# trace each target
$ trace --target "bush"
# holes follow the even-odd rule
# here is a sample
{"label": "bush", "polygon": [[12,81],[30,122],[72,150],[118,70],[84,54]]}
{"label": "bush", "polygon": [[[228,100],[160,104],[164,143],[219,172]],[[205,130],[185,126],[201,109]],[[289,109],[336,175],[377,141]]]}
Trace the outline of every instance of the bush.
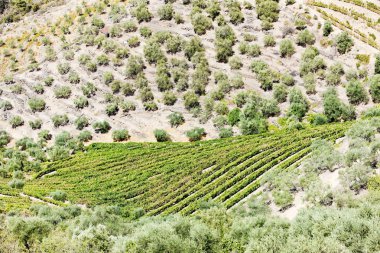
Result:
{"label": "bush", "polygon": [[346,88],[347,97],[348,97],[350,103],[356,105],[360,104],[361,103],[368,103],[368,97],[367,92],[361,82],[357,80],[353,80],[349,82]]}
{"label": "bush", "polygon": [[194,91],[189,91],[184,94],[184,102],[185,108],[189,110],[200,106],[199,99],[198,101],[198,96],[196,95]]}
{"label": "bush", "polygon": [[322,125],[326,124],[328,121],[327,117],[325,115],[321,114],[313,114],[310,118],[310,123],[315,126]]}
{"label": "bush", "polygon": [[29,121],[29,125],[33,130],[40,129],[42,126],[42,120],[38,119],[37,119],[33,121]]}
{"label": "bush", "polygon": [[336,90],[334,88],[330,88],[323,94],[323,98],[324,114],[326,115],[328,122],[335,122],[343,120],[351,120],[355,118],[356,117],[354,108],[348,106],[344,104],[343,103],[338,97]]}
{"label": "bush", "polygon": [[105,72],[103,75],[103,82],[107,85],[111,84],[114,80],[114,74],[113,76],[112,72]]}
{"label": "bush", "polygon": [[309,108],[309,105],[307,100],[299,89],[295,88],[294,88],[290,91],[289,95],[289,99],[290,103],[289,112],[288,111],[289,116],[293,116],[300,120],[304,117],[307,112]]}
{"label": "bush", "polygon": [[71,68],[69,64],[70,63],[61,63],[63,64],[58,64],[58,68],[57,66],[59,74],[64,75],[68,73],[69,73],[69,72]]}
{"label": "bush", "polygon": [[74,122],[75,125],[78,130],[81,130],[89,125],[89,122],[87,117],[85,116],[79,116]]}
{"label": "bush", "polygon": [[97,90],[97,89],[94,84],[93,84],[89,82],[86,83],[86,84],[81,87],[84,97],[85,95],[88,99],[89,98],[95,95]]}
{"label": "bush", "polygon": [[375,103],[379,103],[380,101],[380,76],[378,73],[371,78],[369,82],[370,86],[370,92],[372,99],[373,102]]}
{"label": "bush", "polygon": [[34,86],[33,89],[35,93],[39,94],[43,94],[45,90],[44,89],[43,85],[39,84],[38,84]]}
{"label": "bush", "polygon": [[288,92],[286,86],[283,84],[275,84],[274,86],[273,97],[278,101],[276,102],[282,103],[286,102],[288,94]]}
{"label": "bush", "polygon": [[185,123],[185,121],[184,117],[181,113],[177,112],[174,112],[172,113],[168,116],[169,122],[172,128],[173,127],[177,127]]}
{"label": "bush", "polygon": [[232,137],[234,133],[233,134],[233,129],[231,127],[227,127],[225,128],[221,128],[219,132],[219,137],[222,138],[227,138]]}
{"label": "bush", "polygon": [[68,86],[59,86],[61,87],[57,87],[54,91],[55,97],[59,99],[66,99],[70,97],[71,95],[71,88]]}
{"label": "bush", "polygon": [[86,107],[88,107],[89,103],[87,98],[82,96],[81,97],[77,97],[74,101],[74,104],[77,109],[82,109]]}
{"label": "bush", "polygon": [[241,69],[243,66],[243,64],[241,60],[238,56],[233,56],[235,57],[231,57],[229,60],[229,64],[232,70],[233,69]]}
{"label": "bush", "polygon": [[139,46],[140,45],[140,41],[139,37],[135,36],[132,37],[127,40],[127,41],[130,48],[134,48]]}
{"label": "bush", "polygon": [[207,30],[209,30],[213,27],[212,22],[213,21],[209,18],[200,13],[196,13],[191,16],[191,22],[193,26],[194,30],[194,31],[197,35],[201,35],[205,34]]}
{"label": "bush", "polygon": [[257,4],[256,9],[258,17],[260,20],[272,23],[277,21],[279,17],[279,5],[277,1],[271,0],[261,0],[263,1],[258,1]]}
{"label": "bush", "polygon": [[354,42],[347,32],[342,32],[335,38],[335,42],[337,49],[340,54],[344,54],[350,51],[354,45]]}
{"label": "bush", "polygon": [[193,142],[194,141],[198,141],[202,139],[202,137],[206,135],[205,130],[202,128],[197,128],[199,127],[195,128],[186,132],[186,136],[188,137],[189,141]]}
{"label": "bush", "polygon": [[177,99],[176,95],[172,92],[168,91],[170,92],[165,92],[164,96],[163,97],[163,102],[165,105],[169,105],[171,106],[175,104],[177,100]]}
{"label": "bush", "polygon": [[245,118],[243,117],[240,121],[240,130],[243,135],[250,135],[267,132],[268,128],[267,122],[264,118],[258,117],[253,118],[251,119]]}
{"label": "bush", "polygon": [[173,18],[174,14],[174,10],[172,4],[169,3],[164,5],[160,8],[158,9],[158,13],[160,20],[171,20]]}
{"label": "bush", "polygon": [[[152,34],[153,33],[151,29],[147,27],[141,27],[140,29],[140,33],[142,37],[147,38],[149,38]],[[137,30],[137,27],[136,28]]]}
{"label": "bush", "polygon": [[170,137],[168,133],[164,130],[160,129],[156,129],[155,131],[154,129],[154,135],[158,143],[159,142],[165,142],[170,141]]}
{"label": "bush", "polygon": [[64,202],[67,200],[67,195],[64,191],[56,190],[58,191],[51,192],[50,195],[54,200]]}
{"label": "bush", "polygon": [[24,121],[21,117],[17,115],[18,116],[13,116],[10,120],[10,125],[13,127],[11,128],[16,128],[20,126],[24,125]]}
{"label": "bush", "polygon": [[54,127],[58,128],[58,127],[67,125],[69,123],[69,119],[67,115],[65,114],[59,115],[57,114],[52,117],[52,120]]}
{"label": "bush", "polygon": [[108,117],[109,116],[113,116],[117,114],[119,110],[118,104],[115,101],[114,103],[108,104],[106,107],[105,111]]}
{"label": "bush", "polygon": [[127,63],[126,70],[126,76],[129,78],[136,78],[139,73],[142,73],[145,67],[144,62],[142,58],[138,56],[130,56]]}
{"label": "bush", "polygon": [[146,3],[143,3],[139,4],[132,12],[133,16],[135,16],[139,23],[146,22],[150,22],[153,16],[150,12]]}
{"label": "bush", "polygon": [[271,35],[265,35],[264,38],[264,46],[267,47],[274,47],[276,44],[275,38]]}
{"label": "bush", "polygon": [[22,189],[24,187],[25,183],[23,180],[19,179],[14,179],[8,183],[9,187],[18,189]]}
{"label": "bush", "polygon": [[168,53],[174,54],[180,52],[182,50],[182,46],[183,42],[180,36],[170,36],[166,41],[166,48]]}
{"label": "bush", "polygon": [[309,45],[313,45],[315,42],[315,38],[314,34],[309,31],[309,30],[306,29],[302,31],[298,34],[296,41],[297,44],[303,46]]}
{"label": "bush", "polygon": [[91,140],[92,140],[92,135],[90,131],[86,130],[81,132],[80,133],[78,136],[78,140],[82,142],[87,142]]}
{"label": "bush", "polygon": [[151,41],[147,43],[146,44],[144,47],[144,56],[148,63],[153,64],[155,64],[162,60],[163,60],[166,58],[164,53],[161,49],[159,44],[158,43],[154,41]]}
{"label": "bush", "polygon": [[157,111],[158,109],[158,108],[157,104],[153,101],[150,101],[146,102],[143,104],[145,112],[146,111]]}
{"label": "bush", "polygon": [[293,43],[290,39],[285,39],[281,41],[280,46],[280,53],[281,57],[290,57],[295,53],[295,49]]}
{"label": "bush", "polygon": [[125,141],[129,139],[130,137],[128,130],[122,129],[124,130],[114,130],[112,134],[113,141],[118,142]]}
{"label": "bush", "polygon": [[328,36],[330,35],[333,30],[333,28],[330,22],[328,21],[326,21],[323,26],[323,36],[327,37]]}
{"label": "bush", "polygon": [[1,101],[0,104],[0,109],[2,109],[4,111],[8,111],[13,109],[13,105],[8,101],[4,100],[5,101]]}
{"label": "bush", "polygon": [[228,114],[228,121],[229,125],[234,126],[238,124],[240,120],[241,114],[241,110],[239,108],[235,108],[231,110]]}
{"label": "bush", "polygon": [[34,112],[40,112],[44,110],[45,110],[46,104],[44,100],[43,99],[33,98],[29,100],[28,103],[29,106],[33,113]]}
{"label": "bush", "polygon": [[11,136],[5,131],[4,130],[0,130],[0,148],[2,148],[8,144],[9,144],[11,140]]}
{"label": "bush", "polygon": [[93,124],[93,127],[96,133],[101,133],[103,134],[108,132],[111,128],[110,124],[106,121],[98,121]]}

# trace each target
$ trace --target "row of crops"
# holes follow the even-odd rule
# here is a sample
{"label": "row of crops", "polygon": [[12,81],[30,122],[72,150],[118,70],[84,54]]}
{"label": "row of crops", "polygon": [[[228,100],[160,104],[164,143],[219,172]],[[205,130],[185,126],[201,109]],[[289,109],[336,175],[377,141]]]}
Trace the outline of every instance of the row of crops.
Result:
{"label": "row of crops", "polygon": [[[322,1],[314,0],[310,0],[306,3],[309,5],[317,8],[317,11],[321,13],[324,19],[331,21],[334,25],[345,31],[346,31],[356,38],[364,42],[377,49],[380,49],[380,45],[376,41],[376,37],[370,34],[365,33],[361,27],[355,27],[350,23],[356,21],[361,21],[363,25],[367,26],[367,28],[373,29],[374,32],[379,32],[378,24],[378,20],[370,17],[364,10],[366,10],[376,16],[380,13],[380,6],[374,3],[369,1],[355,0],[345,0],[333,1],[329,3]],[[356,8],[350,8],[342,6],[344,3],[353,5],[351,7],[359,7],[363,9],[357,11]],[[334,12],[344,15],[348,20],[340,20]]]}
{"label": "row of crops", "polygon": [[36,178],[26,183],[24,190],[25,194],[47,199],[50,193],[57,190],[66,191],[71,202],[85,204],[91,206],[104,204],[121,206],[125,212],[142,207],[148,215],[177,213],[188,214],[195,212],[204,201],[211,200],[230,208],[256,190],[260,185],[260,176],[267,171],[273,169],[286,169],[298,162],[309,153],[309,147],[315,138],[323,138],[333,140],[342,137],[349,124],[334,124],[293,132],[283,132],[191,143],[137,143],[115,144],[93,144],[86,153],[80,153],[67,160],[49,164],[44,172],[40,173]]}

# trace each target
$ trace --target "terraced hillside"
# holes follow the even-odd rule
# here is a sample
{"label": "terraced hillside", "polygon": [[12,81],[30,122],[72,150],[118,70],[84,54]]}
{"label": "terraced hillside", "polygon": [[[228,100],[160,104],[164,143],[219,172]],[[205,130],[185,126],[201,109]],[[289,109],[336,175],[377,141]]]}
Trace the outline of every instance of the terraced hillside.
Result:
{"label": "terraced hillside", "polygon": [[196,211],[207,200],[212,200],[229,208],[233,206],[256,190],[260,185],[260,176],[267,171],[273,169],[286,169],[299,162],[310,151],[309,147],[314,139],[321,138],[334,140],[343,136],[345,131],[350,124],[335,124],[294,132],[281,132],[274,134],[268,134],[192,143],[164,143],[92,144],[87,153],[80,153],[69,159],[49,164],[46,170],[38,174],[37,178],[27,182],[23,190],[26,194],[43,199],[48,199],[50,193],[58,190],[66,192],[71,203],[85,204],[91,206],[104,204],[121,206],[126,211],[143,208],[148,215],[176,213],[190,214]]}

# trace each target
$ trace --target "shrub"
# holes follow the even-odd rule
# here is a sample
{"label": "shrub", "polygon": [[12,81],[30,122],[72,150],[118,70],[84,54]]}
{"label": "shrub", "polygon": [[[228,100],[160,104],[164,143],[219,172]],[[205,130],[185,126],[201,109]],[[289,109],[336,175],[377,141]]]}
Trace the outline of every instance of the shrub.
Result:
{"label": "shrub", "polygon": [[81,132],[80,133],[78,136],[78,140],[82,142],[87,142],[91,140],[92,140],[92,135],[90,131],[86,130]]}
{"label": "shrub", "polygon": [[16,128],[20,126],[24,125],[24,121],[20,116],[16,115],[17,116],[13,116],[10,120],[10,125],[13,127],[11,128]]}
{"label": "shrub", "polygon": [[350,51],[352,50],[350,49],[354,46],[354,42],[347,32],[342,32],[335,38],[335,42],[337,49],[340,54],[344,54]]}
{"label": "shrub", "polygon": [[53,84],[54,80],[54,78],[50,76],[49,76],[45,78],[44,81],[45,85],[49,87]]}
{"label": "shrub", "polygon": [[136,110],[136,106],[135,103],[128,101],[124,101],[119,103],[119,106],[122,111],[122,112],[127,113],[131,111],[135,111]]}
{"label": "shrub", "polygon": [[229,125],[234,126],[238,124],[240,120],[241,115],[241,111],[240,108],[235,108],[231,110],[228,114],[228,121]]}
{"label": "shrub", "polygon": [[194,30],[194,31],[197,35],[201,35],[205,34],[207,30],[209,30],[213,27],[212,22],[213,21],[209,18],[200,13],[196,13],[191,16],[191,22],[193,26]]}
{"label": "shrub", "polygon": [[166,58],[164,53],[161,49],[159,44],[158,43],[154,41],[151,41],[147,43],[146,44],[144,47],[144,56],[147,61],[151,64],[155,64],[162,60],[163,60]]}
{"label": "shrub", "polygon": [[230,127],[224,127],[226,128],[221,128],[219,132],[219,137],[222,138],[227,138],[232,137],[234,133],[233,134],[233,129]]}
{"label": "shrub", "polygon": [[146,102],[143,104],[145,112],[146,111],[157,111],[158,109],[158,108],[157,104],[153,101],[150,101]]}
{"label": "shrub", "polygon": [[132,37],[127,40],[129,47],[134,48],[139,46],[140,45],[140,41],[139,37],[135,36]]}
{"label": "shrub", "polygon": [[93,83],[87,82],[86,84],[81,87],[83,94],[85,97],[89,98],[95,95],[97,90],[97,89],[94,85]]}
{"label": "shrub", "polygon": [[128,130],[122,129],[124,130],[114,130],[112,134],[113,141],[118,142],[125,141],[129,139],[130,137]]}
{"label": "shrub", "polygon": [[121,86],[121,93],[125,96],[133,96],[136,90],[131,83],[123,83]]}
{"label": "shrub", "polygon": [[43,85],[39,84],[35,85],[33,88],[34,92],[38,94],[42,94],[44,93],[44,89]]}
{"label": "shrub", "polygon": [[109,59],[107,55],[103,54],[102,54],[96,58],[97,64],[101,66],[107,66],[109,63]]}
{"label": "shrub", "polygon": [[375,76],[377,74],[380,74],[380,55],[376,55],[375,59],[374,72]]}
{"label": "shrub", "polygon": [[307,94],[315,94],[316,92],[316,82],[315,77],[313,73],[306,74],[308,75],[303,76],[304,85]]}
{"label": "shrub", "polygon": [[174,112],[172,113],[168,116],[169,122],[172,128],[173,127],[177,127],[185,123],[185,121],[184,117],[181,113],[177,112]]}
{"label": "shrub", "polygon": [[330,35],[333,30],[333,28],[330,22],[328,21],[326,21],[323,26],[323,36],[327,37],[328,36]]}
{"label": "shrub", "polygon": [[68,73],[69,73],[69,72],[71,68],[69,64],[70,63],[61,63],[63,64],[58,64],[58,68],[57,66],[59,74],[64,75]]}
{"label": "shrub", "polygon": [[264,0],[262,1],[258,1],[257,4],[256,9],[257,7],[257,14],[259,19],[263,21],[271,22],[275,22],[278,20],[279,14],[279,6],[277,1],[269,0]]}
{"label": "shrub", "polygon": [[64,202],[67,200],[67,195],[64,191],[56,190],[58,191],[51,192],[50,195],[54,200]]}
{"label": "shrub", "polygon": [[112,103],[108,105],[107,104],[105,111],[108,116],[113,116],[117,114],[119,110],[118,104],[115,102],[116,103]]}
{"label": "shrub", "polygon": [[129,20],[129,21],[124,22],[122,25],[123,28],[126,33],[136,32],[138,28],[138,27],[134,21]]}
{"label": "shrub", "polygon": [[169,3],[164,5],[160,8],[158,9],[158,13],[160,20],[171,20],[173,18],[174,14],[174,10],[172,4]]}
{"label": "shrub", "polygon": [[160,129],[156,129],[155,131],[154,129],[154,135],[158,143],[159,142],[165,142],[170,141],[170,137],[168,133],[164,130]]}
{"label": "shrub", "polygon": [[110,124],[106,121],[98,121],[93,124],[93,127],[96,133],[101,133],[103,134],[108,132],[111,128]]}
{"label": "shrub", "polygon": [[372,99],[373,102],[375,103],[379,103],[380,101],[380,76],[378,73],[371,78],[369,82],[370,86],[370,92]]}
{"label": "shrub", "polygon": [[204,48],[201,40],[199,37],[195,36],[196,37],[192,37],[187,43],[185,43],[184,49],[185,55],[189,61],[197,52],[203,52],[204,50]]}
{"label": "shrub", "polygon": [[288,114],[295,117],[300,120],[304,117],[307,112],[309,108],[309,104],[308,104],[307,100],[299,89],[295,88],[294,88],[289,92],[289,97],[290,105]]}
{"label": "shrub", "polygon": [[33,130],[40,129],[42,126],[42,120],[38,119],[37,119],[33,121],[29,121],[29,125]]}
{"label": "shrub", "polygon": [[2,130],[0,130],[0,148],[2,148],[8,144],[9,142],[10,144],[11,138],[11,137],[6,131]]}
{"label": "shrub", "polygon": [[114,80],[114,75],[110,72],[105,72],[103,75],[103,82],[107,85],[111,84]]}
{"label": "shrub", "polygon": [[78,130],[81,130],[89,125],[89,122],[87,117],[85,116],[79,116],[74,122],[75,125]]}
{"label": "shrub", "polygon": [[351,104],[357,105],[361,103],[368,103],[368,97],[367,92],[361,82],[357,80],[351,80],[346,87],[346,91],[348,99]]}
{"label": "shrub", "polygon": [[184,102],[185,108],[189,110],[200,106],[199,102],[198,97],[195,93],[194,91],[189,91],[184,94]]}
{"label": "shrub", "polygon": [[150,12],[146,3],[140,3],[132,12],[132,14],[135,16],[139,23],[146,22],[150,22],[153,16]]}
{"label": "shrub", "polygon": [[1,101],[0,104],[0,109],[2,109],[4,111],[8,111],[13,109],[13,105],[8,101],[4,100],[5,101]]}
{"label": "shrub", "polygon": [[338,97],[336,90],[334,88],[330,88],[323,94],[323,98],[324,114],[326,115],[328,122],[334,122],[342,120],[350,120],[355,118],[355,110],[352,108],[344,104],[343,103]]}
{"label": "shrub", "polygon": [[145,67],[144,63],[142,58],[138,56],[130,56],[127,63],[126,70],[126,74],[128,78],[134,78],[140,73],[142,73]]}
{"label": "shrub", "polygon": [[71,95],[71,88],[68,86],[59,86],[61,87],[57,87],[54,91],[55,97],[59,99],[66,99],[70,97]]}
{"label": "shrub", "polygon": [[251,119],[245,118],[243,117],[240,121],[240,125],[239,125],[241,133],[244,135],[249,135],[261,133],[266,132],[268,128],[267,122],[264,118],[258,117],[253,118]]}
{"label": "shrub", "polygon": [[33,113],[34,112],[40,112],[44,110],[46,106],[46,104],[44,100],[43,99],[33,98],[29,100],[28,103],[29,106]]}
{"label": "shrub", "polygon": [[310,123],[315,126],[320,125],[326,124],[328,121],[327,117],[325,115],[321,114],[313,114],[310,118]]}
{"label": "shrub", "polygon": [[306,30],[301,31],[298,35],[296,39],[296,42],[297,44],[302,46],[311,45],[315,43],[315,38],[314,34],[309,31],[310,30],[304,29]]}
{"label": "shrub", "polygon": [[176,95],[172,92],[168,91],[170,92],[165,92],[164,96],[163,97],[163,102],[165,105],[169,105],[171,106],[175,104],[177,100],[177,99]]}
{"label": "shrub", "polygon": [[23,180],[19,179],[14,179],[8,183],[9,187],[18,189],[22,189],[24,187],[25,183]]}
{"label": "shrub", "polygon": [[147,38],[149,38],[152,34],[153,33],[151,29],[148,27],[141,27],[140,29],[140,33],[142,37]]}
{"label": "shrub", "polygon": [[150,88],[149,87],[145,87],[140,90],[140,97],[143,103],[144,102],[148,102],[154,100],[154,96]]}
{"label": "shrub", "polygon": [[232,70],[233,69],[241,69],[243,65],[241,59],[237,56],[233,56],[235,57],[231,57],[229,60],[229,64]]}
{"label": "shrub", "polygon": [[280,46],[280,53],[281,57],[288,57],[292,56],[295,52],[295,49],[293,43],[290,39],[285,39],[281,41]]}
{"label": "shrub", "polygon": [[48,130],[42,130],[42,131],[38,133],[38,137],[42,140],[47,141],[52,139],[52,136]]}
{"label": "shrub", "polygon": [[182,50],[182,46],[183,42],[180,36],[172,36],[166,40],[166,48],[168,53],[174,54],[180,52]]}
{"label": "shrub", "polygon": [[267,47],[274,47],[276,44],[275,38],[271,35],[265,35],[264,38],[264,46]]}
{"label": "shrub", "polygon": [[274,87],[273,95],[274,99],[275,99],[280,103],[286,102],[288,94],[288,92],[286,86],[283,84],[275,84]]}
{"label": "shrub", "polygon": [[69,123],[69,119],[67,115],[66,114],[62,114],[62,115],[57,114],[52,117],[52,120],[54,127],[58,128],[58,127],[67,125]]}
{"label": "shrub", "polygon": [[199,127],[195,128],[186,132],[186,136],[188,137],[189,141],[193,142],[194,141],[198,141],[202,139],[202,137],[206,135],[205,130],[202,128],[197,128]]}
{"label": "shrub", "polygon": [[81,97],[77,97],[74,101],[74,104],[77,109],[84,109],[82,108],[88,107],[89,103],[87,98],[82,96],[79,96]]}

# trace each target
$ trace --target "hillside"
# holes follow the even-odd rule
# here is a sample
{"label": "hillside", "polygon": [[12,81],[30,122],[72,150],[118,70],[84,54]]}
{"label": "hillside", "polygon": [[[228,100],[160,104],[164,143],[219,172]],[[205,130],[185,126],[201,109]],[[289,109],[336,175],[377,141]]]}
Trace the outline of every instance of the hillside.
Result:
{"label": "hillside", "polygon": [[[166,5],[161,1],[155,0],[145,4],[137,1],[125,2],[92,2],[74,7],[72,3],[51,9],[45,13],[30,15],[22,21],[4,27],[1,46],[2,55],[0,75],[5,79],[1,85],[2,117],[1,127],[17,139],[27,136],[36,138],[40,129],[47,129],[54,135],[66,130],[75,136],[84,130],[89,130],[94,141],[112,141],[111,132],[99,134],[99,129],[90,127],[97,122],[106,120],[114,130],[127,129],[132,141],[155,141],[154,130],[159,129],[165,130],[173,141],[186,141],[186,132],[196,127],[201,127],[205,129],[207,139],[216,138],[219,134],[228,136],[243,133],[256,133],[266,131],[268,126],[285,127],[295,121],[313,120],[315,116],[303,117],[323,113],[327,116],[320,120],[331,122],[353,117],[372,105],[378,98],[369,95],[371,75],[374,71],[376,50],[370,41],[361,42],[353,33],[344,49],[338,49],[337,40],[341,34],[338,23],[332,22],[331,29],[324,27],[331,25],[323,20],[321,11],[328,8],[314,8],[319,2],[307,2],[310,7],[301,1],[289,5],[280,0],[277,9],[267,11],[274,14],[270,23],[264,21],[255,3],[231,1],[220,3],[213,1],[197,1],[191,4],[181,1],[174,1]],[[331,115],[323,97],[331,86],[337,93],[332,95],[343,112],[339,115]],[[240,114],[241,124],[238,119],[231,123],[228,118],[238,114],[237,108],[244,109],[248,97],[253,97],[259,104],[254,106],[255,115]],[[173,126],[168,118],[174,114],[183,118],[178,125]],[[362,28],[367,32],[375,37],[379,32]],[[360,24],[356,22],[351,27],[358,29]],[[323,36],[325,28],[329,31],[327,36]]]}
{"label": "hillside", "polygon": [[217,253],[221,252],[248,253],[276,252],[283,253],[321,253],[379,252],[380,182],[380,2],[373,0],[113,0],[10,0],[0,2],[0,252],[25,253],[141,253]]}

